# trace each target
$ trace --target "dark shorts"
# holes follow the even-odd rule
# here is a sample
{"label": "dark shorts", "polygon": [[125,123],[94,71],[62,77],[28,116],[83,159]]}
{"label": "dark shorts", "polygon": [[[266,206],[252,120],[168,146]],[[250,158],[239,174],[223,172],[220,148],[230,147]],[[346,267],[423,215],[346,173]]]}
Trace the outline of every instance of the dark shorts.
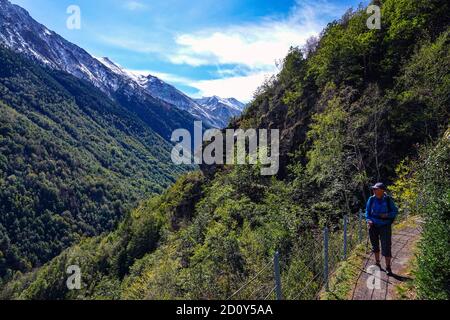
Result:
{"label": "dark shorts", "polygon": [[369,232],[370,239],[374,253],[380,253],[380,241],[381,243],[381,252],[384,257],[392,257],[391,247],[392,245],[392,225],[381,226],[377,226],[373,225],[375,226],[370,227]]}

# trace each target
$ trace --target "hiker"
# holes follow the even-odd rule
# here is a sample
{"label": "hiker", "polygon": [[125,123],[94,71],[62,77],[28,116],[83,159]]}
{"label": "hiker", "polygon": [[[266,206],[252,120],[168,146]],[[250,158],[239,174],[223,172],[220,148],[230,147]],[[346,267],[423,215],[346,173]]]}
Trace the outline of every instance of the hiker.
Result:
{"label": "hiker", "polygon": [[392,198],[386,193],[387,189],[383,183],[376,183],[372,188],[374,195],[368,200],[366,208],[366,218],[369,229],[369,235],[376,261],[376,265],[381,269],[380,248],[380,241],[381,243],[381,254],[385,257],[386,267],[386,271],[388,275],[392,275],[391,263],[392,255],[391,251],[392,241],[392,225],[398,213],[398,210]]}

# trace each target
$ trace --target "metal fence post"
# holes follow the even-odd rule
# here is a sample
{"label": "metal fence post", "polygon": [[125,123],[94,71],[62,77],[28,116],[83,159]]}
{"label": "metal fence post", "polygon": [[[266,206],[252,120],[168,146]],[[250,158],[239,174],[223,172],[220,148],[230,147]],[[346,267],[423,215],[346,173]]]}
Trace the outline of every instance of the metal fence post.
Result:
{"label": "metal fence post", "polygon": [[283,300],[282,293],[281,281],[280,266],[279,252],[276,252],[274,258],[274,266],[275,278],[276,292],[277,300]]}
{"label": "metal fence post", "polygon": [[344,217],[344,228],[343,251],[343,260],[346,260],[347,258],[347,251],[348,241],[347,241],[348,217],[346,214]]}
{"label": "metal fence post", "polygon": [[325,287],[326,291],[329,291],[329,283],[328,279],[329,271],[329,259],[328,252],[329,232],[328,227],[325,227],[324,232],[324,279]]}
{"label": "metal fence post", "polygon": [[362,243],[363,239],[362,230],[362,210],[360,209],[358,213],[359,232],[359,243]]}

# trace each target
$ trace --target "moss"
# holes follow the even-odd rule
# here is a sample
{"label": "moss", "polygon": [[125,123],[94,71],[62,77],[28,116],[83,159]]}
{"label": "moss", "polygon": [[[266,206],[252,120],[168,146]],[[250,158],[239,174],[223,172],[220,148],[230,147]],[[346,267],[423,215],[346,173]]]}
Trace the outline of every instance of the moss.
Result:
{"label": "moss", "polygon": [[[409,280],[402,283],[395,287],[395,300],[416,300],[417,298],[416,286],[414,280]],[[414,250],[414,258],[409,261],[407,267],[406,271],[404,273],[407,278],[414,277],[417,269],[417,257],[418,251],[417,242],[415,242],[413,252]]]}
{"label": "moss", "polygon": [[361,266],[363,265],[367,255],[366,243],[358,245],[348,259],[340,264],[339,265],[334,275],[330,279],[330,288],[329,292],[322,292],[320,296],[320,300],[348,300],[352,290],[355,286],[356,280],[359,275],[361,271]]}

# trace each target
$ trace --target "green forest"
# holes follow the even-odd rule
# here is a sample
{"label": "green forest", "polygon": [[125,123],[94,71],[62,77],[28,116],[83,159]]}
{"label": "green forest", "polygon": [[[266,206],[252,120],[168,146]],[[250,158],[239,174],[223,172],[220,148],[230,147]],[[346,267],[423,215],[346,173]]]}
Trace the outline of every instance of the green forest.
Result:
{"label": "green forest", "polygon": [[[295,297],[306,281],[315,281],[307,273],[299,280],[294,274],[308,264],[307,235],[327,226],[334,226],[345,215],[364,207],[372,184],[381,180],[392,186],[393,195],[400,208],[424,216],[424,235],[420,243],[416,284],[419,297],[425,299],[449,299],[450,245],[450,147],[449,114],[450,92],[450,2],[443,0],[384,0],[382,4],[383,27],[379,30],[368,30],[366,8],[362,7],[347,12],[340,20],[329,23],[318,38],[311,38],[305,47],[293,47],[283,61],[281,73],[262,84],[244,115],[231,123],[230,128],[264,128],[281,130],[281,169],[277,177],[260,176],[258,166],[218,166],[184,174],[165,192],[142,201],[138,207],[125,214],[125,203],[143,192],[159,192],[163,186],[142,173],[150,163],[139,153],[158,154],[141,139],[147,139],[119,129],[113,117],[102,117],[115,131],[104,131],[103,123],[94,122],[88,132],[77,127],[73,120],[56,122],[50,115],[56,111],[51,99],[62,99],[73,112],[95,112],[84,109],[79,97],[70,98],[62,75],[51,75],[51,94],[47,86],[40,86],[33,91],[37,81],[22,84],[34,74],[26,67],[20,79],[2,74],[2,91],[14,92],[13,86],[26,85],[23,96],[11,93],[2,103],[2,117],[18,118],[0,127],[2,155],[0,184],[12,187],[1,188],[1,212],[11,212],[10,218],[0,223],[0,234],[19,236],[20,246],[15,238],[0,243],[0,259],[6,267],[28,262],[31,266],[14,268],[0,291],[0,298],[11,299],[226,299],[263,269],[278,250],[283,260],[283,281]],[[83,274],[81,290],[68,291],[65,281],[69,265],[79,265]],[[70,243],[75,243],[52,260],[29,272],[42,250],[59,249]],[[111,221],[110,230],[119,216],[124,218],[112,232],[81,239],[80,234],[96,235],[99,218]],[[25,232],[29,222],[43,229],[40,246],[33,237],[28,241],[11,229]],[[62,188],[59,182],[69,190],[65,203],[54,201],[52,209],[43,201]],[[120,156],[122,151],[134,156],[134,163],[110,162],[113,145]],[[20,110],[20,106],[44,99],[48,110]],[[57,165],[46,159],[49,152],[60,152],[69,158]],[[53,135],[62,135],[61,139],[49,139],[48,147],[41,141],[53,129]],[[173,169],[162,167],[161,175],[168,184]],[[135,192],[118,197],[128,180],[134,180],[127,187]],[[66,234],[60,237],[48,230],[59,230],[66,225]],[[83,147],[76,158],[72,158],[71,148],[79,148]],[[91,217],[90,205],[102,213]],[[72,137],[64,126],[71,126],[77,138]],[[105,202],[93,201],[100,193]],[[67,214],[55,215],[62,206]],[[15,61],[6,51],[1,54]],[[26,151],[34,144],[38,150]],[[19,159],[9,162],[8,155]],[[35,217],[40,208],[47,210]],[[22,164],[27,170],[15,168]],[[14,62],[16,70],[22,64]]]}
{"label": "green forest", "polygon": [[60,253],[64,249],[86,237],[96,236],[104,232],[114,230],[128,212],[146,197],[160,193],[175,181],[176,177],[188,169],[172,165],[170,158],[171,145],[154,132],[137,117],[90,85],[64,73],[44,69],[6,49],[0,47],[0,279],[9,280],[15,271],[25,272],[40,266]]}

